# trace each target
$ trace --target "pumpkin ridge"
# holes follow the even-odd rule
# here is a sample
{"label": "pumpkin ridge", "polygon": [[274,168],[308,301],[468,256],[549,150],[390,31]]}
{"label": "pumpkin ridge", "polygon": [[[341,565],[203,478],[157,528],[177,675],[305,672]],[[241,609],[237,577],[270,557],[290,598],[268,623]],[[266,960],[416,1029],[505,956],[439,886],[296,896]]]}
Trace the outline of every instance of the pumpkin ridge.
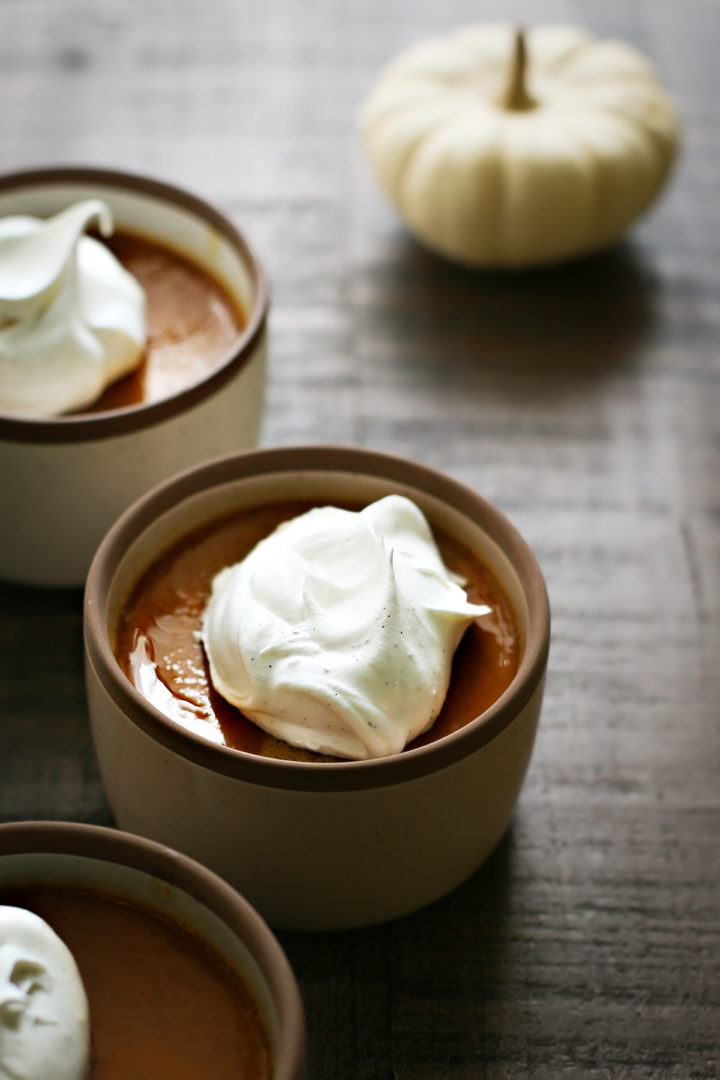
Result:
{"label": "pumpkin ridge", "polygon": [[587,40],[579,41],[564,53],[561,54],[550,61],[546,61],[548,71],[554,76],[559,73],[563,78],[569,75],[568,68],[577,61],[578,57],[584,52],[587,47]]}
{"label": "pumpkin ridge", "polygon": [[[509,202],[508,191],[509,187],[508,174],[507,134],[505,129],[501,127],[499,136],[497,157],[498,161],[499,182],[498,187],[498,200],[496,217],[497,227],[495,231],[496,237],[495,251],[510,251],[510,238],[508,234],[507,217]],[[508,261],[501,256],[501,262]]]}
{"label": "pumpkin ridge", "polygon": [[[404,186],[406,173],[412,158],[420,145],[433,131],[447,123],[447,110],[424,123],[427,106],[422,102],[413,103],[411,110],[406,99],[395,103],[396,107],[387,106],[377,121],[379,135],[387,140],[388,130],[394,126],[400,129],[396,135],[396,140],[402,143],[392,165],[392,172],[385,169],[377,170],[384,191],[393,205],[397,206],[399,194]],[[366,130],[368,123],[368,115],[372,120],[373,102],[369,101],[366,113],[361,122],[361,127]],[[408,117],[415,118],[416,130],[409,134]],[[393,136],[393,130],[388,133]]]}
{"label": "pumpkin ridge", "polygon": [[433,125],[431,129],[426,131],[415,138],[402,157],[402,161],[395,173],[395,193],[406,189],[413,184],[409,177],[415,166],[415,162],[420,154],[424,152],[432,159],[433,138],[442,134],[442,125],[438,123]]}
{"label": "pumpkin ridge", "polygon": [[635,134],[642,134],[653,147],[657,153],[656,166],[664,170],[664,176],[669,172],[676,155],[675,146],[668,140],[667,136],[654,125],[646,121],[645,117],[640,118],[635,111],[631,112],[622,102],[611,102],[602,110],[621,122]]}
{"label": "pumpkin ridge", "polygon": [[[655,193],[643,185],[642,197],[635,200],[632,209],[624,213],[620,221],[612,222],[612,211],[615,207],[615,203],[610,203],[611,213],[602,213],[603,200],[598,204],[598,217],[600,224],[596,229],[595,247],[602,247],[615,240],[622,234],[629,222],[644,214],[652,203]],[[600,153],[588,138],[582,129],[578,127],[573,132],[576,142],[590,152],[595,163],[595,178],[603,178],[597,188],[605,190],[605,206],[609,201],[613,184],[608,182],[609,171],[615,176],[615,186],[619,185],[617,178],[619,171],[614,163],[614,159]],[[644,132],[635,125],[628,123],[623,124],[637,146],[642,143],[652,158],[652,145],[644,136]],[[612,114],[614,119],[627,119]]]}

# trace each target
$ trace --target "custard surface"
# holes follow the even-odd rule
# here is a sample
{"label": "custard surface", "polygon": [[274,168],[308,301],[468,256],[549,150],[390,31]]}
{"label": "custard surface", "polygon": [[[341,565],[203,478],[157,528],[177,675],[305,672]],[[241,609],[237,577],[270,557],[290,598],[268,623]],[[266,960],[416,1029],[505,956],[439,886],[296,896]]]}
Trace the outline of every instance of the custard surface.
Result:
{"label": "custard surface", "polygon": [[202,380],[215,369],[246,324],[246,318],[221,285],[209,274],[190,260],[160,243],[119,231],[103,241],[129,273],[136,278],[146,294],[148,339],[142,363],[136,370],[109,386],[97,401],[80,411],[84,413],[119,409],[162,400]]}
{"label": "custard surface", "polygon": [[91,1080],[128,1080],[145,1077],[161,1080],[229,1080],[232,1076],[253,1080],[270,1080],[272,1070],[269,1040],[254,1001],[242,980],[209,945],[177,924],[140,907],[91,891],[40,886],[27,889],[0,890],[0,903],[26,908],[45,920],[70,949],[79,968],[89,1002],[91,1026]]}

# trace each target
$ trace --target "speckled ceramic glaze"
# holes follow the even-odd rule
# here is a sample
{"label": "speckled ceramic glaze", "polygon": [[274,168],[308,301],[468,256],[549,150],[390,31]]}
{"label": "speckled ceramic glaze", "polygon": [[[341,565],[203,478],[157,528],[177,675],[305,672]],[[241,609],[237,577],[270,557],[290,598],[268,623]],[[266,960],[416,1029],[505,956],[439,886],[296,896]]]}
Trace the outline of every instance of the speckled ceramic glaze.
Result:
{"label": "speckled ceramic glaze", "polygon": [[[409,461],[352,448],[304,447],[255,451],[213,462],[175,478],[139,501],[118,521],[103,542],[90,568],[85,601],[86,672],[92,731],[108,798],[121,827],[173,845],[200,859],[238,887],[274,926],[303,929],[332,929],[364,925],[403,915],[445,894],[469,876],[485,859],[507,829],[529,761],[539,716],[549,639],[549,610],[543,578],[531,550],[503,515],[475,493],[445,476]],[[171,542],[195,526],[234,509],[287,499],[371,501],[393,491],[414,498],[432,523],[478,553],[501,582],[514,607],[523,641],[520,667],[510,686],[488,710],[457,732],[424,746],[385,758],[359,762],[307,763],[273,760],[223,747],[177,726],[148,703],[126,678],[112,652],[111,637],[119,609],[139,576]]]}
{"label": "speckled ceramic glaze", "polygon": [[175,188],[136,176],[90,169],[51,169],[0,177],[0,216],[22,213],[45,217],[82,198],[99,197],[111,206],[116,226],[168,245],[213,274],[247,314],[247,324],[211,375],[162,401],[105,412],[35,420],[0,415],[0,461],[4,526],[0,532],[0,579],[44,585],[81,585],[97,544],[119,513],[141,494],[161,480],[194,463],[255,445],[259,434],[265,382],[265,328],[269,296],[263,271],[244,239],[228,220],[203,202]]}
{"label": "speckled ceramic glaze", "polygon": [[254,998],[270,1040],[274,1062],[273,1080],[303,1080],[305,1056],[305,1020],[297,983],[285,956],[270,929],[241,895],[204,867],[168,848],[119,831],[72,823],[26,822],[0,825],[0,884],[5,887],[62,886],[107,894],[156,913],[187,928],[216,950],[244,981]]}

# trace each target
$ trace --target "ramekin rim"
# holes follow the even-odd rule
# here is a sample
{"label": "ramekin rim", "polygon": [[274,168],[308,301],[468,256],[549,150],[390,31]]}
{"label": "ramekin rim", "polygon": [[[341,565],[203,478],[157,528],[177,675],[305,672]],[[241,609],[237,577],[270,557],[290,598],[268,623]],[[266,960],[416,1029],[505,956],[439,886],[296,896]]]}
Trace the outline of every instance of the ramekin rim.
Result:
{"label": "ramekin rim", "polygon": [[76,856],[138,870],[157,878],[181,890],[213,912],[243,944],[257,965],[266,984],[278,1018],[278,1042],[273,1059],[275,1080],[299,1080],[303,1077],[306,1048],[306,1027],[302,1000],[295,974],[281,945],[270,926],[248,900],[215,872],[191,857],[149,838],[109,827],[73,821],[32,820],[0,823],[0,860],[7,855],[41,855],[46,854]]}

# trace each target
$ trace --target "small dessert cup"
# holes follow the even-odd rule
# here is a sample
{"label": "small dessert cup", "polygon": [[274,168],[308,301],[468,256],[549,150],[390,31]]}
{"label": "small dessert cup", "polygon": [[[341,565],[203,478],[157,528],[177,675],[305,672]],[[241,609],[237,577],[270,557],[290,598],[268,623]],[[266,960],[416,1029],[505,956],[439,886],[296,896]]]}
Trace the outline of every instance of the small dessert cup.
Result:
{"label": "small dessert cup", "polygon": [[194,935],[220,957],[238,975],[251,995],[270,1044],[273,1080],[303,1080],[305,1057],[305,1020],[299,991],[292,969],[271,930],[242,896],[203,866],[174,851],[144,839],[114,830],[76,823],[22,822],[0,825],[0,883],[4,889],[66,888],[92,895],[109,896],[158,915]]}
{"label": "small dessert cup", "polygon": [[[495,847],[509,824],[530,758],[540,711],[549,642],[549,605],[542,575],[532,551],[506,518],[484,499],[453,479],[411,461],[361,449],[321,446],[253,451],[208,463],[162,484],[127,510],[102,541],[89,572],[85,601],[86,676],[92,732],[107,797],[121,827],[172,845],[200,859],[239,888],[274,926],[296,929],[339,929],[375,923],[411,912],[444,895],[473,873]],[[277,760],[219,745],[163,716],[129,681],[113,652],[115,626],[124,602],[144,572],[179,537],[234,510],[299,499],[319,504],[366,504],[393,492],[414,499],[433,526],[479,557],[498,580],[514,609],[521,639],[519,667],[509,686],[490,707],[452,734],[390,756],[362,761],[332,762]]]}
{"label": "small dessert cup", "polygon": [[18,214],[46,217],[79,200],[99,197],[110,206],[117,228],[160,243],[189,259],[216,279],[246,317],[246,324],[208,376],[159,401],[99,412],[88,411],[39,419],[0,415],[0,469],[5,527],[0,532],[0,578],[21,583],[63,586],[83,584],[95,547],[114,520],[134,499],[160,481],[193,463],[256,445],[259,434],[265,385],[265,333],[269,294],[264,271],[240,231],[217,210],[180,189],[131,174],[86,168],[50,168],[0,177],[0,217]]}

